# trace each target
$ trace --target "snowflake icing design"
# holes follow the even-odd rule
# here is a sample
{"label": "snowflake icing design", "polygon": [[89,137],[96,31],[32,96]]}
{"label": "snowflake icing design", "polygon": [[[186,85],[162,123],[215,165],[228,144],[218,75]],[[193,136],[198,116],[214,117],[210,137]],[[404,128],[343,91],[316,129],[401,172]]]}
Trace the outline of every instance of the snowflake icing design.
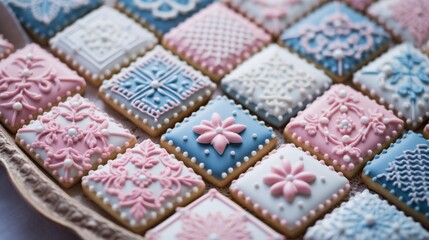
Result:
{"label": "snowflake icing design", "polygon": [[190,240],[211,239],[234,240],[241,240],[252,239],[252,234],[246,226],[246,219],[243,215],[232,213],[234,214],[225,215],[220,212],[210,213],[206,216],[202,216],[198,214],[190,212],[184,212],[181,216],[181,220],[182,230],[175,236],[180,240]]}
{"label": "snowflake icing design", "polygon": [[206,144],[211,144],[220,155],[224,153],[226,146],[231,143],[242,143],[243,140],[241,136],[238,134],[246,129],[246,126],[242,124],[236,124],[234,117],[228,117],[223,122],[220,115],[216,112],[212,114],[211,121],[203,120],[201,124],[193,127],[193,131],[198,134],[202,134],[195,140],[199,143]]}
{"label": "snowflake icing design", "polygon": [[19,129],[18,134],[29,134],[33,133],[37,135],[36,140],[27,146],[34,149],[42,149],[46,154],[46,158],[43,159],[45,167],[51,170],[53,174],[59,176],[59,182],[72,183],[85,172],[92,168],[94,163],[101,163],[102,159],[107,158],[114,151],[116,146],[109,145],[109,138],[113,137],[121,139],[125,142],[129,141],[133,137],[128,133],[109,132],[108,128],[111,120],[100,114],[93,104],[78,95],[76,95],[65,102],[60,104],[49,112],[38,118],[36,127],[29,126]]}
{"label": "snowflake icing design", "polygon": [[270,185],[270,193],[275,196],[283,195],[285,199],[289,202],[293,202],[295,196],[300,195],[311,195],[311,189],[310,184],[315,181],[316,175],[310,172],[304,172],[304,164],[300,162],[293,166],[292,165],[289,160],[286,159],[281,162],[280,166],[271,166],[271,173],[263,178],[264,183]]}
{"label": "snowflake icing design", "polygon": [[393,187],[397,187],[401,191],[408,195],[408,204],[413,207],[417,207],[421,204],[429,205],[429,145],[420,144],[413,150],[405,150],[402,155],[396,157],[394,161],[390,162],[385,172],[374,177],[379,180],[385,180],[388,184],[392,184]]}
{"label": "snowflake icing design", "polygon": [[392,18],[400,25],[405,29],[410,32],[415,39],[417,45],[421,46],[426,42],[429,37],[429,29],[427,26],[429,23],[429,1],[425,0],[410,0],[404,1],[400,0],[395,2],[391,7],[392,14]]}
{"label": "snowflake icing design", "polygon": [[18,7],[31,10],[31,13],[36,20],[42,22],[47,25],[51,23],[55,19],[56,19],[61,11],[67,13],[74,9],[90,4],[90,0],[25,0],[27,1],[19,0],[5,0],[9,3]]}
{"label": "snowflake icing design", "polygon": [[385,63],[379,71],[362,71],[361,75],[374,75],[378,76],[379,83],[383,90],[388,90],[401,97],[407,99],[412,103],[410,107],[412,111],[411,114],[415,120],[418,118],[418,100],[423,98],[429,85],[429,60],[420,56],[415,54],[410,45],[406,45],[406,50],[395,56],[393,60]]}
{"label": "snowflake icing design", "polygon": [[160,53],[156,53],[153,57],[149,58],[135,66],[130,71],[120,78],[113,80],[110,84],[112,92],[118,94],[130,102],[132,107],[152,117],[156,122],[160,119],[162,115],[179,106],[197,91],[207,86],[209,83],[201,79],[197,80],[189,72],[173,61],[167,55]]}
{"label": "snowflake icing design", "polygon": [[297,35],[295,31],[288,32],[282,36],[282,40],[286,42],[298,41],[299,51],[306,55],[310,55],[315,61],[320,62],[326,61],[336,63],[337,66],[332,66],[330,70],[341,76],[347,75],[355,65],[355,61],[361,61],[367,54],[372,52],[375,46],[383,39],[388,37],[386,33],[378,29],[372,24],[370,24],[366,21],[357,22],[352,20],[351,17],[341,11],[338,3],[335,3],[335,11],[322,19],[318,25],[305,25],[299,30]]}
{"label": "snowflake icing design", "polygon": [[154,16],[166,20],[176,18],[180,14],[185,14],[195,9],[196,5],[199,0],[134,0],[134,4],[141,9],[146,10],[151,10],[153,15]]}
{"label": "snowflake icing design", "polygon": [[[147,139],[133,149],[129,149],[126,153],[102,169],[87,176],[84,180],[87,183],[92,182],[102,184],[103,191],[107,194],[116,197],[118,202],[116,206],[125,210],[123,211],[129,211],[132,217],[132,222],[137,223],[141,222],[145,218],[149,211],[156,211],[163,207],[167,200],[177,197],[181,195],[183,187],[191,187],[203,184],[201,180],[190,174],[183,174],[184,165],[172,159],[170,155],[163,149],[157,146],[151,140]],[[160,186],[160,191],[151,190],[151,186]],[[156,175],[154,169],[156,168],[161,169]]]}
{"label": "snowflake icing design", "polygon": [[376,195],[372,194],[367,190],[354,197],[348,202],[342,205],[324,218],[324,219],[317,222],[315,226],[309,229],[305,237],[307,239],[352,239],[359,235],[361,239],[427,239],[429,235],[418,223],[414,222],[411,218],[407,217],[393,206],[389,205],[386,201],[382,200]]}
{"label": "snowflake icing design", "polygon": [[230,83],[232,82],[244,86],[243,96],[250,96],[249,99],[258,99],[258,102],[254,101],[258,106],[261,105],[269,113],[274,116],[282,115],[292,108],[296,106],[297,102],[288,94],[292,91],[308,92],[316,83],[316,80],[305,71],[295,68],[293,64],[286,63],[277,53],[267,61],[263,62],[259,67],[253,69],[249,72],[235,78],[225,79],[222,83]]}

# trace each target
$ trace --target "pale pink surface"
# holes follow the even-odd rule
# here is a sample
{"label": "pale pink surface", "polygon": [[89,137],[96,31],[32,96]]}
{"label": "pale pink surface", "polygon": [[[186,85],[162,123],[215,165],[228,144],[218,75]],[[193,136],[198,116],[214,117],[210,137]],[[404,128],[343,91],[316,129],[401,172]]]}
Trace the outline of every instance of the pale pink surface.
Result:
{"label": "pale pink surface", "polygon": [[0,63],[0,117],[4,118],[5,123],[13,128],[21,125],[35,116],[42,113],[44,108],[49,107],[68,95],[85,87],[85,81],[73,71],[49,53],[35,44],[29,44],[24,48],[16,52]]}
{"label": "pale pink surface", "polygon": [[220,115],[216,112],[212,114],[211,121],[203,120],[201,124],[193,127],[193,131],[198,134],[202,134],[197,138],[197,142],[205,144],[211,144],[220,155],[223,154],[226,147],[229,143],[241,143],[243,138],[238,134],[246,129],[246,126],[241,124],[235,124],[235,119],[232,117],[228,117],[223,122]]}
{"label": "pale pink surface", "polygon": [[0,61],[3,57],[4,58],[13,51],[14,47],[10,42],[8,42],[0,33]]}
{"label": "pale pink surface", "polygon": [[365,157],[371,154],[373,149],[381,148],[381,145],[402,129],[403,121],[394,116],[392,112],[387,110],[382,106],[348,86],[340,84],[333,86],[323,95],[311,104],[286,126],[287,131],[296,139],[305,143],[328,158],[333,160],[334,165],[340,165],[343,170],[350,170],[362,162]]}
{"label": "pale pink surface", "polygon": [[254,53],[261,47],[267,44],[272,39],[269,35],[245,18],[220,3],[214,3],[187,20],[172,30],[163,37],[165,41],[180,54],[197,63],[199,67],[206,68],[212,73],[223,75],[233,69],[242,59],[247,58]]}
{"label": "pale pink surface", "polygon": [[289,202],[293,201],[296,195],[311,195],[311,189],[310,184],[315,181],[316,175],[310,172],[304,171],[304,164],[300,162],[292,167],[291,163],[286,159],[282,161],[280,166],[271,166],[271,173],[267,175],[263,178],[264,183],[270,185],[270,193],[275,196],[283,195],[285,199]]}

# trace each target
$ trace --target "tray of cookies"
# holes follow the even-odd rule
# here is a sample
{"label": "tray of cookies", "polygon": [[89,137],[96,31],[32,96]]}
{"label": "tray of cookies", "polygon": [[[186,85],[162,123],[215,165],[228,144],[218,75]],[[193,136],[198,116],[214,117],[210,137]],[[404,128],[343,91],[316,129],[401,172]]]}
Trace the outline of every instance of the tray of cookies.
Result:
{"label": "tray of cookies", "polygon": [[7,0],[0,4],[0,13],[13,30],[0,25],[0,161],[18,191],[31,206],[49,219],[74,231],[83,239],[213,239],[429,239],[429,106],[429,58],[426,52],[429,45],[429,28],[424,19],[429,7],[425,0],[347,0],[339,1],[317,0],[186,0],[115,0],[31,1]]}

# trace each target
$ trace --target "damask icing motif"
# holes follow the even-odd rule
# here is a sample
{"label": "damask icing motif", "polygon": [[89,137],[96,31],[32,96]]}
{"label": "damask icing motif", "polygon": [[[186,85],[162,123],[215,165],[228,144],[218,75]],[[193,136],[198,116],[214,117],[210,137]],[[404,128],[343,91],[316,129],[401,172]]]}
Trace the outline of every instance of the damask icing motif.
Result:
{"label": "damask icing motif", "polygon": [[384,44],[388,42],[389,37],[385,31],[370,20],[349,8],[342,3],[334,2],[326,5],[310,15],[283,33],[281,38],[285,45],[293,49],[302,55],[311,59],[319,64],[339,77],[345,77],[361,64],[365,62],[373,56]]}
{"label": "damask icing motif", "polygon": [[180,14],[185,14],[191,11],[196,7],[198,0],[155,0],[156,1],[150,0],[134,0],[134,4],[138,7],[145,10],[151,10],[153,15],[158,18],[165,19],[169,19],[176,18]]}
{"label": "damask icing motif", "polygon": [[198,13],[164,36],[164,42],[174,51],[185,57],[192,62],[195,62],[197,67],[207,74],[215,77],[216,82],[225,74],[244,59],[248,57],[270,41],[270,36],[247,20],[220,3],[215,3]]}
{"label": "damask icing motif", "polygon": [[17,132],[17,136],[23,146],[29,151],[35,154],[42,162],[44,167],[54,175],[60,183],[64,183],[69,186],[77,181],[84,173],[111,156],[114,152],[119,152],[123,146],[127,146],[133,143],[136,139],[126,130],[121,128],[87,100],[83,98],[79,95],[75,95],[43,115],[35,121],[24,127]]}
{"label": "damask icing motif", "polygon": [[320,98],[311,105],[309,105],[305,111],[287,125],[286,132],[293,134],[293,138],[307,142],[316,149],[315,151],[324,155],[324,158],[332,159],[334,166],[340,166],[342,171],[350,171],[363,162],[364,158],[372,154],[373,149],[381,148],[381,144],[395,135],[402,127],[403,122],[383,107],[370,100],[358,92],[344,85],[335,85]]}
{"label": "damask icing motif", "polygon": [[[206,217],[195,213],[187,212],[181,215],[182,230],[176,236],[178,240],[190,240],[211,239],[234,240],[243,240],[252,239],[252,234],[246,226],[246,218],[239,214],[234,213],[229,215],[222,214],[222,212],[209,213]],[[206,220],[210,219],[210,221]]]}
{"label": "damask icing motif", "polygon": [[11,43],[9,43],[0,33],[0,60],[4,58],[10,54],[13,51],[14,47]]}
{"label": "damask icing motif", "polygon": [[242,143],[243,140],[239,133],[245,130],[246,126],[242,124],[236,124],[234,117],[229,117],[222,121],[222,117],[216,112],[211,115],[211,121],[205,120],[202,121],[201,124],[193,127],[193,131],[198,134],[202,134],[195,140],[199,143],[206,144],[210,143],[221,156],[224,153],[226,146],[231,143]]}
{"label": "damask icing motif", "polygon": [[12,130],[16,129],[37,115],[41,113],[47,108],[52,106],[62,98],[72,94],[72,92],[82,91],[85,86],[85,81],[57,59],[35,44],[30,44],[15,53],[0,63],[0,116],[4,119],[4,123]]}
{"label": "damask icing motif", "polygon": [[293,201],[296,195],[301,194],[306,195],[310,195],[311,191],[310,184],[316,180],[316,175],[310,172],[304,171],[304,164],[300,162],[293,166],[287,159],[281,162],[280,166],[272,166],[271,169],[272,172],[263,178],[264,183],[270,185],[270,193],[275,196],[279,195],[283,195],[285,199],[289,202]]}
{"label": "damask icing motif", "polygon": [[390,239],[393,235],[395,239],[417,239],[421,240],[429,238],[429,234],[419,223],[415,222],[409,217],[405,216],[403,212],[399,211],[393,206],[388,204],[385,200],[381,200],[377,195],[371,194],[367,189],[365,191],[355,196],[328,215],[323,219],[320,220],[306,232],[305,239],[312,240],[322,240],[329,239],[338,240],[354,238],[358,236],[362,239]]}
{"label": "damask icing motif", "polygon": [[188,169],[180,162],[170,156],[167,151],[154,144],[151,140],[147,139],[132,149],[128,149],[124,155],[122,155],[102,168],[90,174],[83,179],[83,185],[97,192],[97,196],[102,197],[107,204],[121,214],[122,218],[127,220],[131,226],[140,226],[145,225],[153,215],[164,214],[163,209],[170,205],[178,203],[178,198],[185,197],[185,193],[190,193],[195,187],[199,188],[204,187],[204,183],[193,171]]}

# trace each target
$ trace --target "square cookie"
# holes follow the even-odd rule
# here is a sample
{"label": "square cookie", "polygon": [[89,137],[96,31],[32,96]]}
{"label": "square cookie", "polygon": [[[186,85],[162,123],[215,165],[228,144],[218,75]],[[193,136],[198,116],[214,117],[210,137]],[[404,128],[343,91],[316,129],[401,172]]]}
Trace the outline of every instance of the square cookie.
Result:
{"label": "square cookie", "polygon": [[173,127],[175,123],[183,119],[208,101],[216,86],[210,79],[194,69],[160,46],[159,45],[115,76],[110,80],[104,81],[100,89],[100,95],[106,102],[147,132],[150,136],[157,136],[164,132],[168,128]]}
{"label": "square cookie", "polygon": [[286,139],[292,142],[322,159],[329,165],[333,165],[336,170],[343,172],[346,177],[350,178],[360,171],[366,162],[396,139],[400,135],[403,128],[403,121],[395,116],[392,112],[350,87],[342,84],[334,85],[320,97],[307,106],[305,110],[299,113],[297,117],[291,120],[287,125],[284,132]]}
{"label": "square cookie", "polygon": [[271,229],[262,222],[254,217],[232,201],[214,189],[210,189],[209,192],[184,208],[178,208],[175,214],[159,225],[147,232],[145,236],[149,240],[175,239],[182,240],[203,240],[201,239],[238,240],[254,239],[263,240],[280,240],[285,238]]}
{"label": "square cookie", "polygon": [[122,11],[126,13],[137,21],[141,23],[146,27],[153,31],[160,37],[176,26],[214,1],[215,0],[188,0],[184,1],[178,0],[171,1],[159,0],[150,1],[144,0],[118,0],[115,5]]}
{"label": "square cookie", "polygon": [[282,127],[294,116],[308,104],[330,87],[332,80],[323,73],[323,71],[317,69],[311,64],[285,49],[277,45],[273,44],[244,62],[223,79],[221,85],[224,91],[230,96],[258,115],[261,118],[275,127]]}
{"label": "square cookie", "polygon": [[5,0],[6,4],[10,7],[21,23],[38,42],[46,44],[48,39],[52,37],[56,33],[88,12],[94,9],[103,2],[100,0],[42,0],[37,1],[33,0]]}
{"label": "square cookie", "polygon": [[378,55],[387,48],[390,42],[390,38],[387,32],[371,20],[340,2],[331,2],[320,8],[284,31],[280,38],[280,42],[292,50],[304,57],[314,62],[330,74],[332,78],[338,82],[343,82],[349,79],[352,75],[354,71]]}
{"label": "square cookie", "polygon": [[278,36],[284,29],[306,13],[320,5],[325,0],[254,0],[223,0],[226,2],[249,18],[253,20],[261,26],[268,32],[274,36]]}
{"label": "square cookie", "polygon": [[281,146],[281,147],[273,151],[254,167],[250,169],[237,180],[234,180],[230,188],[233,198],[238,202],[251,210],[253,213],[275,229],[289,237],[293,238],[298,236],[304,232],[306,228],[336,204],[340,202],[344,196],[348,193],[350,186],[348,180],[339,173],[335,172],[332,167],[328,167],[307,152],[306,153],[291,144]]}
{"label": "square cookie", "polygon": [[428,119],[429,115],[429,58],[424,54],[409,44],[405,43],[391,49],[386,53],[364,67],[354,75],[353,81],[361,90],[377,100],[388,108],[394,110],[405,122],[408,127],[415,129]]}
{"label": "square cookie", "polygon": [[5,58],[14,50],[14,46],[6,39],[5,39],[3,35],[0,34],[0,60],[4,59]]}
{"label": "square cookie", "polygon": [[102,80],[110,77],[124,66],[153,47],[157,42],[156,37],[150,32],[142,27],[131,19],[114,9],[106,6],[102,6],[59,33],[55,37],[50,40],[50,46],[53,51],[75,69],[91,83],[95,86],[99,86]]}
{"label": "square cookie", "polygon": [[241,105],[235,105],[233,101],[226,98],[218,96],[217,98],[209,102],[207,106],[201,107],[199,111],[193,113],[191,117],[187,118],[181,123],[177,123],[173,129],[169,129],[161,138],[161,145],[167,149],[170,153],[174,153],[178,159],[183,161],[209,182],[219,187],[223,187],[229,183],[241,173],[260,159],[267,153],[276,146],[276,139],[272,128],[266,127],[263,121],[259,121],[256,117],[250,115],[248,111],[242,109]]}
{"label": "square cookie", "polygon": [[412,218],[405,216],[403,212],[399,211],[393,206],[389,205],[385,200],[381,200],[377,195],[371,193],[367,190],[364,191],[351,198],[348,202],[343,203],[341,207],[337,208],[323,219],[318,221],[315,225],[308,230],[304,238],[307,240],[338,240],[361,239],[405,239],[422,240],[429,239],[429,233],[419,224],[414,222]]}
{"label": "square cookie", "polygon": [[404,41],[410,42],[419,47],[421,47],[425,42],[429,40],[429,29],[427,26],[429,23],[428,19],[429,17],[429,1],[425,0],[382,0],[375,3],[368,9],[368,13],[375,18],[397,37]]}
{"label": "square cookie", "polygon": [[56,58],[36,44],[30,44],[19,50],[0,62],[0,122],[12,132],[16,132],[16,130],[45,111],[50,109],[54,105],[75,93],[84,93],[86,85],[84,79],[71,70]]}
{"label": "square cookie", "polygon": [[379,193],[406,213],[414,218],[427,228],[429,228],[429,147],[429,141],[424,139],[422,135],[410,131],[399,139],[387,149],[375,157],[373,161],[368,162],[367,166],[363,169],[362,179],[370,188]]}
{"label": "square cookie", "polygon": [[71,187],[76,183],[90,170],[95,168],[107,160],[113,158],[119,153],[123,152],[126,148],[131,147],[135,144],[136,138],[126,129],[112,119],[105,113],[100,111],[88,100],[77,94],[56,106],[19,130],[16,135],[16,142],[41,166],[57,181],[64,187]]}
{"label": "square cookie", "polygon": [[271,39],[270,35],[266,33],[244,17],[236,13],[221,3],[214,3],[188,19],[166,34],[163,39],[163,45],[200,70],[214,81],[219,82],[222,77],[243,61],[269,43]]}
{"label": "square cookie", "polygon": [[135,232],[143,232],[154,226],[173,213],[178,206],[185,206],[196,198],[203,194],[205,185],[200,176],[194,173],[192,169],[186,168],[182,162],[178,161],[164,149],[160,148],[160,146],[147,139],[133,148],[120,155],[114,160],[109,161],[105,166],[99,166],[98,170],[89,172],[89,175],[84,177],[82,181],[82,186],[85,194],[125,226]]}

